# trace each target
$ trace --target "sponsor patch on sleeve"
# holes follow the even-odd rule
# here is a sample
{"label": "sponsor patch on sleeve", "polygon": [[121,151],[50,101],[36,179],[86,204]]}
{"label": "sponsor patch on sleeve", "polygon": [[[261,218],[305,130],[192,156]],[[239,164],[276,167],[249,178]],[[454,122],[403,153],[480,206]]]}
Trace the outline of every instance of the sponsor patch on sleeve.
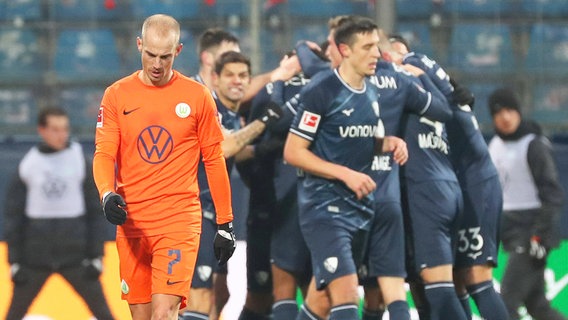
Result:
{"label": "sponsor patch on sleeve", "polygon": [[102,105],[99,109],[97,118],[97,122],[96,127],[98,128],[102,128],[103,126],[103,118],[104,120],[103,113],[103,109]]}
{"label": "sponsor patch on sleeve", "polygon": [[314,133],[316,132],[321,118],[321,116],[317,114],[309,112],[310,111],[304,111],[301,119],[299,125],[299,129],[300,129],[307,132]]}

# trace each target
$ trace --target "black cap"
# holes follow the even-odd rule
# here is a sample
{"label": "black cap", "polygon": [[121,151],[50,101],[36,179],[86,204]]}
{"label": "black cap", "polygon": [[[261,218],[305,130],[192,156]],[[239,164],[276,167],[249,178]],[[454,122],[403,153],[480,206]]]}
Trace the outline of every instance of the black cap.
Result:
{"label": "black cap", "polygon": [[492,116],[504,108],[515,110],[520,113],[521,113],[519,101],[516,96],[515,92],[508,88],[499,88],[491,93],[488,99],[488,105],[490,113]]}

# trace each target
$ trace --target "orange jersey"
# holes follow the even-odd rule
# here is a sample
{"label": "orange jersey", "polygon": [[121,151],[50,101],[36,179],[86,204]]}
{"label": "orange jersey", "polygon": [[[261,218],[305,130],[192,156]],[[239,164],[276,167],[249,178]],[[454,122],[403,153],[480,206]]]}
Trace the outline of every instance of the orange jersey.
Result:
{"label": "orange jersey", "polygon": [[223,139],[215,104],[208,89],[204,86],[175,71],[173,77],[167,85],[159,87],[145,85],[138,77],[139,71],[116,82],[106,89],[101,105],[97,122],[93,171],[101,198],[107,191],[115,191],[123,196],[127,205],[127,222],[118,228],[118,234],[131,237],[190,231],[200,232],[201,216],[197,178],[197,170],[200,153],[209,154],[207,175],[210,181],[219,223],[233,221],[229,181],[220,145]]}

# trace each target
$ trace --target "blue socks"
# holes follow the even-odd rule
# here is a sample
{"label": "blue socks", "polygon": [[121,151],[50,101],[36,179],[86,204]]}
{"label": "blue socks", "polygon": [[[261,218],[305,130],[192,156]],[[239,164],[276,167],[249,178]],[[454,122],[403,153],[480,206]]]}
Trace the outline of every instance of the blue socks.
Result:
{"label": "blue socks", "polygon": [[441,320],[445,319],[460,320],[467,320],[465,312],[458,299],[452,282],[439,282],[435,283],[430,283],[425,285],[425,294],[428,301],[431,312],[431,320]]}
{"label": "blue socks", "polygon": [[402,300],[398,300],[389,304],[387,307],[389,314],[389,319],[406,320],[410,320],[410,316],[409,307],[407,302]]}
{"label": "blue socks", "polygon": [[277,301],[273,304],[272,309],[272,320],[286,320],[295,319],[298,315],[298,308],[296,300],[289,299],[291,300],[283,300]]}
{"label": "blue socks", "polygon": [[359,319],[358,310],[358,306],[354,304],[343,304],[345,305],[340,305],[332,307],[331,310],[329,320],[357,320]]}
{"label": "blue socks", "polygon": [[209,316],[206,314],[204,314],[196,312],[189,311],[185,311],[183,314],[182,319],[185,320],[209,320]]}
{"label": "blue socks", "polygon": [[508,313],[504,303],[500,295],[495,290],[492,281],[488,281],[466,287],[468,291],[474,300],[482,317],[488,320],[499,320],[508,319]]}
{"label": "blue socks", "polygon": [[312,312],[305,303],[304,303],[300,309],[297,316],[296,320],[323,320]]}
{"label": "blue socks", "polygon": [[362,313],[362,320],[381,320],[383,316],[384,310],[374,310],[364,309]]}
{"label": "blue socks", "polygon": [[470,295],[466,292],[464,295],[458,296],[458,298],[463,309],[466,314],[468,320],[471,320],[472,318],[472,314],[471,307],[469,299],[470,299]]}

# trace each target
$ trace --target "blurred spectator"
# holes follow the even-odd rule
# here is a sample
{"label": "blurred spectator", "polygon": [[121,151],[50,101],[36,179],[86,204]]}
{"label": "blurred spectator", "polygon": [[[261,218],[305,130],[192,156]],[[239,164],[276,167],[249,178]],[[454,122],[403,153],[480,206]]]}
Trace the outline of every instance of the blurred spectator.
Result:
{"label": "blurred spectator", "polygon": [[543,136],[539,124],[523,119],[519,102],[513,91],[507,88],[496,89],[489,97],[488,102],[496,133],[489,145],[489,151],[498,171],[503,189],[503,214],[501,224],[501,234],[504,248],[509,254],[506,269],[502,280],[501,293],[511,319],[519,319],[518,309],[522,306],[526,307],[529,314],[536,320],[558,320],[567,319],[552,308],[545,295],[545,284],[544,273],[549,252],[559,245],[559,235],[558,224],[564,197],[558,178],[558,174],[551,145],[547,138]]}
{"label": "blurred spectator", "polygon": [[69,117],[61,108],[47,108],[40,111],[38,119],[38,132],[42,140],[38,145],[31,148],[21,161],[15,176],[9,185],[6,200],[4,230],[8,245],[8,260],[11,266],[11,275],[14,286],[12,300],[6,319],[18,320],[24,317],[28,309],[50,275],[58,273],[71,284],[78,294],[82,296],[94,316],[99,320],[113,319],[103,293],[99,279],[102,269],[104,223],[92,174],[90,160],[86,158],[80,144],[69,140]]}

